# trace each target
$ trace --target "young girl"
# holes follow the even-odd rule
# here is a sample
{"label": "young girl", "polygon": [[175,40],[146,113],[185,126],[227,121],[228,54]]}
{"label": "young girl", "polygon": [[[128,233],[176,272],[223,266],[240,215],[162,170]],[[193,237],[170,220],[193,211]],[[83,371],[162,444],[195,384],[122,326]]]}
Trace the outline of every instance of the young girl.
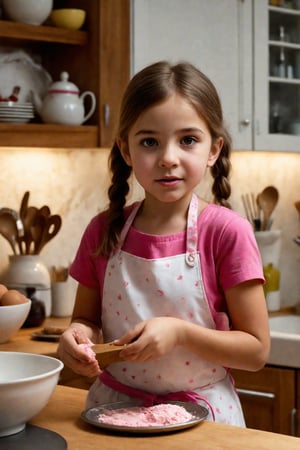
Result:
{"label": "young girl", "polygon": [[[205,404],[210,414],[210,420],[244,426],[242,410],[228,368],[256,371],[265,365],[269,350],[268,319],[262,285],[264,281],[260,256],[250,224],[243,218],[229,209],[227,200],[230,194],[229,175],[230,138],[224,127],[220,102],[215,88],[205,75],[188,63],[181,63],[173,66],[166,62],[159,62],[144,69],[133,77],[124,95],[117,137],[110,154],[111,184],[108,193],[110,202],[108,210],[95,217],[87,226],[70,273],[79,283],[71,325],[62,336],[58,349],[60,358],[78,374],[98,377],[88,393],[87,406],[139,398],[146,404],[171,400],[190,401]],[[118,345],[126,345],[121,354],[123,361],[111,364],[103,372],[94,358],[88,356],[80,344],[99,341],[102,332],[104,342],[114,341]],[[212,171],[214,203],[209,203],[197,197],[193,192],[204,176],[208,167]],[[125,206],[131,172],[145,191],[144,201]]]}

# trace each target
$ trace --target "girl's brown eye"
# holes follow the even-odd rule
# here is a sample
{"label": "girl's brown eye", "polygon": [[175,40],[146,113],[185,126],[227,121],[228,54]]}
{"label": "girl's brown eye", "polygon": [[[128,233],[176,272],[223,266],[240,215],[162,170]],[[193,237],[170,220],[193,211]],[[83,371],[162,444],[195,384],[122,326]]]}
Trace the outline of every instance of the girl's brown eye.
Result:
{"label": "girl's brown eye", "polygon": [[189,146],[195,143],[196,141],[197,140],[193,137],[189,136],[190,137],[184,137],[182,140],[183,145],[185,145]]}
{"label": "girl's brown eye", "polygon": [[146,147],[153,147],[157,145],[157,141],[153,138],[147,138],[142,140],[142,145],[144,145]]}

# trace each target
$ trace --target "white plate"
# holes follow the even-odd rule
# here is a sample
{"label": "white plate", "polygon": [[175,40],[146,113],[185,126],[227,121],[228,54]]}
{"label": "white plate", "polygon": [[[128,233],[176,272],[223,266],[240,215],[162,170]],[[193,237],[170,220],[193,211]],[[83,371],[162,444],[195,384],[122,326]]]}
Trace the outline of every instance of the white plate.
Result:
{"label": "white plate", "polygon": [[17,118],[19,117],[11,118],[7,118],[3,117],[2,119],[0,116],[0,122],[13,123],[26,123],[30,121],[32,119],[27,117]]}
{"label": "white plate", "polygon": [[0,109],[4,108],[5,109],[16,109],[14,108],[23,109],[33,109],[33,104],[29,102],[28,103],[10,102],[6,102],[0,101]]}
{"label": "white plate", "polygon": [[0,107],[0,112],[17,112],[15,111],[24,112],[33,111],[33,108],[18,108],[17,106],[9,108],[3,107],[5,108],[1,108],[1,105]]}
{"label": "white plate", "polygon": [[166,433],[192,427],[198,424],[208,416],[208,410],[203,406],[188,402],[170,401],[168,403],[184,407],[186,411],[193,415],[192,419],[185,422],[161,426],[138,427],[122,426],[113,425],[103,422],[99,422],[99,416],[104,409],[113,409],[130,408],[141,405],[141,403],[133,402],[121,402],[106,404],[88,409],[81,413],[81,418],[86,422],[99,428],[118,432],[122,432],[139,434],[139,433],[143,434]]}
{"label": "white plate", "polygon": [[27,117],[31,118],[35,116],[34,115],[33,113],[1,113],[0,111],[0,117],[3,118],[8,118],[13,117],[11,118]]}

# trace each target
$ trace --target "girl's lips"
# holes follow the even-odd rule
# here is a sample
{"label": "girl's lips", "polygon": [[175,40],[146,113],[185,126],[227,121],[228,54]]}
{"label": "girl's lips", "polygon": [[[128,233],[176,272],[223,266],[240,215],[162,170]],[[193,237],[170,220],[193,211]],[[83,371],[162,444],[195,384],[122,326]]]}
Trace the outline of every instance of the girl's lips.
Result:
{"label": "girl's lips", "polygon": [[162,185],[169,186],[173,186],[179,183],[179,182],[183,180],[181,178],[171,177],[164,177],[166,178],[157,179],[156,182]]}

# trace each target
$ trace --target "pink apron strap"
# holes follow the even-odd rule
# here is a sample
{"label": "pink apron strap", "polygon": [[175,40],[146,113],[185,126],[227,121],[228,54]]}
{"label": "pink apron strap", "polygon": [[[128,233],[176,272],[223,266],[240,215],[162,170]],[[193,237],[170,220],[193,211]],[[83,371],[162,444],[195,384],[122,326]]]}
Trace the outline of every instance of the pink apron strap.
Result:
{"label": "pink apron strap", "polygon": [[195,193],[193,195],[189,206],[187,222],[186,245],[186,262],[189,267],[194,267],[197,251],[198,229],[197,231],[198,208],[198,199]]}
{"label": "pink apron strap", "polygon": [[212,416],[213,420],[215,420],[214,412],[212,406],[205,397],[200,396],[199,394],[193,391],[184,391],[172,392],[167,394],[161,395],[152,394],[147,392],[124,384],[115,379],[108,371],[103,371],[99,376],[100,381],[107,386],[114,390],[127,395],[130,397],[136,398],[142,401],[144,406],[151,406],[155,404],[162,403],[166,403],[169,401],[175,401],[190,402],[196,404],[200,401],[203,401],[208,407]]}

